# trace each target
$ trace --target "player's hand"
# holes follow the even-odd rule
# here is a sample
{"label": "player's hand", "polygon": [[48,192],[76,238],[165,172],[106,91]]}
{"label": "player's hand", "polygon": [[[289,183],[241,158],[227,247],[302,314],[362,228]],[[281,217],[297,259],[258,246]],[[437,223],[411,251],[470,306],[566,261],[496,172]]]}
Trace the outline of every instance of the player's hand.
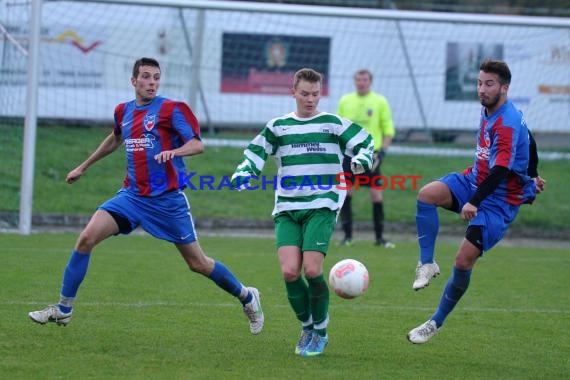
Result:
{"label": "player's hand", "polygon": [[84,169],[77,167],[68,173],[66,177],[66,182],[69,184],[71,184],[75,182],[80,179],[80,178],[84,172]]}
{"label": "player's hand", "polygon": [[240,191],[245,189],[248,188],[250,178],[252,177],[247,173],[243,173],[243,174],[238,172],[233,174],[230,181],[232,188],[237,190]]}
{"label": "player's hand", "polygon": [[536,192],[539,193],[543,192],[545,189],[545,185],[546,181],[539,176],[538,176],[534,178],[533,179],[533,180],[535,184]]}
{"label": "player's hand", "polygon": [[379,164],[382,162],[386,154],[386,151],[384,149],[380,149],[376,154],[376,157],[375,157]]}
{"label": "player's hand", "polygon": [[358,160],[353,157],[351,161],[351,170],[353,174],[360,174],[364,173],[365,170],[363,166]]}
{"label": "player's hand", "polygon": [[460,215],[463,220],[468,221],[476,217],[478,208],[471,204],[472,203],[467,202],[463,207]]}
{"label": "player's hand", "polygon": [[172,150],[166,150],[168,151],[163,151],[153,157],[159,163],[165,163],[170,160],[174,158],[176,156],[174,151]]}

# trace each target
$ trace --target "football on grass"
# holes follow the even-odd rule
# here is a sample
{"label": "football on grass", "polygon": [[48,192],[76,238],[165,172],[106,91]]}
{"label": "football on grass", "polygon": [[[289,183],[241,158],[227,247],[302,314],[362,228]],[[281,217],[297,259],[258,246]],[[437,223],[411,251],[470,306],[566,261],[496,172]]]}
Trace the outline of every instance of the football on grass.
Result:
{"label": "football on grass", "polygon": [[369,283],[369,275],[366,267],[359,261],[352,259],[344,259],[335,264],[331,269],[329,275],[329,285],[340,298],[351,299],[360,296],[367,290]]}

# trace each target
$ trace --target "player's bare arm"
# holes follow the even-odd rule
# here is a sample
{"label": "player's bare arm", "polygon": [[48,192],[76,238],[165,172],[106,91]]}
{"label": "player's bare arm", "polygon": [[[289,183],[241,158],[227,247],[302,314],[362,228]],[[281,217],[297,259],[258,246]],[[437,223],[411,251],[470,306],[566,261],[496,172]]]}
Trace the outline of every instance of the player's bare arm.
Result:
{"label": "player's bare arm", "polygon": [[74,169],[67,174],[66,181],[67,183],[71,184],[78,180],[84,173],[89,167],[99,160],[113,152],[122,144],[122,139],[120,135],[116,135],[112,133],[106,137],[92,155],[82,163]]}
{"label": "player's bare arm", "polygon": [[204,147],[202,141],[197,138],[193,138],[188,141],[182,146],[176,149],[163,151],[153,157],[157,162],[162,163],[166,162],[170,160],[175,157],[179,157],[196,155],[201,153],[204,151]]}

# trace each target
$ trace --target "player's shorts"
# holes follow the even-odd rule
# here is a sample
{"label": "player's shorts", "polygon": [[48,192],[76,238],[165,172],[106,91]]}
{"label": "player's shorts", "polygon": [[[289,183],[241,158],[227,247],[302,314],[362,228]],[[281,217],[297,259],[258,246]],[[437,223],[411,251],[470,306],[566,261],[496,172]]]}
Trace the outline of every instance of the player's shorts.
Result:
{"label": "player's shorts", "polygon": [[[480,226],[482,231],[483,239],[482,245],[483,251],[487,251],[497,244],[504,236],[506,232],[518,213],[520,206],[511,205],[494,194],[490,194],[481,203],[478,209],[476,217],[469,221],[469,226]],[[459,214],[462,208],[471,198],[477,189],[467,179],[465,176],[459,173],[451,173],[439,179],[439,180],[447,185],[453,195],[456,199],[458,204],[458,210],[451,210]]]}
{"label": "player's shorts", "polygon": [[302,252],[309,251],[316,251],[321,252],[326,255],[333,232],[335,228],[337,216],[337,211],[333,211],[327,208],[314,209],[283,211],[274,216],[275,227],[276,243],[278,248],[284,246],[293,246],[300,247]]}
{"label": "player's shorts", "polygon": [[[359,186],[369,187],[373,187],[377,189],[381,189],[383,184],[382,177],[380,169],[380,165],[376,165],[376,167],[372,170],[367,170],[363,173],[358,175],[367,178],[368,180],[365,179],[359,180]],[[348,173],[345,176],[346,180],[351,181],[353,187],[355,185],[355,179],[353,179],[354,175],[351,169],[351,157],[345,156],[344,157],[342,165],[344,173]],[[373,155],[376,156],[376,153]]]}
{"label": "player's shorts", "polygon": [[182,191],[171,191],[155,197],[144,197],[135,195],[122,188],[114,197],[101,205],[98,209],[104,210],[127,220],[129,223],[120,223],[120,234],[128,234],[139,226],[154,237],[177,244],[185,244],[195,242],[197,238],[188,200]]}

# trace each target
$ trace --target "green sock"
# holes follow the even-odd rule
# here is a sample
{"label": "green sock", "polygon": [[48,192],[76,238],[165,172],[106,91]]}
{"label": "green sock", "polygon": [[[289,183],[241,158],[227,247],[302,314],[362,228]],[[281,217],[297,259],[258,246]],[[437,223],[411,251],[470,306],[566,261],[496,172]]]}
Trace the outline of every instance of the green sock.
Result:
{"label": "green sock", "polygon": [[309,320],[311,315],[311,311],[309,301],[308,288],[307,283],[300,276],[298,279],[292,282],[285,282],[287,294],[288,299],[297,317],[301,322],[305,322]]}
{"label": "green sock", "polygon": [[326,328],[328,324],[329,291],[328,287],[323,275],[322,274],[314,278],[308,278],[307,280],[309,285],[308,288],[309,300],[315,329],[319,335],[324,336],[326,335]]}

